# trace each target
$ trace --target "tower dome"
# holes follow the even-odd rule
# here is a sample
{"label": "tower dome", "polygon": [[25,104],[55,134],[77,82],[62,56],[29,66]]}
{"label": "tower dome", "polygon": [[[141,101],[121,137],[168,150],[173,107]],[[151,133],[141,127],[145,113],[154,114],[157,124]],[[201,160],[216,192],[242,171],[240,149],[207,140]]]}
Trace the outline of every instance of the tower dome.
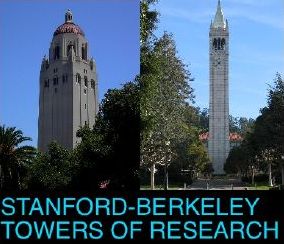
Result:
{"label": "tower dome", "polygon": [[53,35],[54,36],[65,33],[72,33],[80,35],[85,36],[85,35],[82,29],[77,25],[73,22],[73,17],[72,13],[70,9],[69,8],[65,14],[65,23],[64,23],[58,27],[55,31]]}

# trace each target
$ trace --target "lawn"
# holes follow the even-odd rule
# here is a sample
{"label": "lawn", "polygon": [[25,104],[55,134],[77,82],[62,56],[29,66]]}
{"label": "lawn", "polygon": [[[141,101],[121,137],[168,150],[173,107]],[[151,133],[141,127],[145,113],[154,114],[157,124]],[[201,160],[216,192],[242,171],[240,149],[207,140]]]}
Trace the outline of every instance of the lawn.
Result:
{"label": "lawn", "polygon": [[267,182],[256,182],[255,185],[251,185],[249,186],[251,190],[269,190],[271,187],[267,185]]}

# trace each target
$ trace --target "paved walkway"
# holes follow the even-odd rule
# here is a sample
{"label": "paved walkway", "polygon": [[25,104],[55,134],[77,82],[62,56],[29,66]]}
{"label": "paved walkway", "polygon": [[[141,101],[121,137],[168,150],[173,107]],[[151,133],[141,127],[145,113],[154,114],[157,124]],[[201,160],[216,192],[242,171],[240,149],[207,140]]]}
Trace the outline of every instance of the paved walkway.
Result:
{"label": "paved walkway", "polygon": [[240,179],[236,178],[214,178],[209,180],[203,179],[198,179],[192,183],[192,184],[187,187],[187,190],[243,190],[248,189],[248,188],[245,183],[243,183]]}

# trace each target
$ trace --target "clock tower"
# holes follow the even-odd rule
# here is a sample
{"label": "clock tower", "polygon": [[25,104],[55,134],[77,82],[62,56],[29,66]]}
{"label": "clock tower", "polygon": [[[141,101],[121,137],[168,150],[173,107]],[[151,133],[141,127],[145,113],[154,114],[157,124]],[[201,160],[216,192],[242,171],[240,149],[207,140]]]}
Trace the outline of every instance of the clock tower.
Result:
{"label": "clock tower", "polygon": [[209,37],[209,62],[210,90],[209,113],[209,130],[208,153],[213,166],[214,171],[213,174],[220,175],[225,173],[223,168],[230,149],[229,138],[229,97],[228,84],[229,62],[229,36],[228,21],[224,19],[223,11],[222,10],[220,0],[218,0],[217,10],[213,23],[211,21]]}

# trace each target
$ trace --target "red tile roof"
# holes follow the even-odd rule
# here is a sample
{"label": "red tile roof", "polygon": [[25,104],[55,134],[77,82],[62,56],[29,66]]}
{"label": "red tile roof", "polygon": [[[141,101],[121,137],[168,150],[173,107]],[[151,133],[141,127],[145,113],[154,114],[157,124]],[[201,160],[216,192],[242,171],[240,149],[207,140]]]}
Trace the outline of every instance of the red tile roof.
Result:
{"label": "red tile roof", "polygon": [[[235,142],[244,140],[243,139],[243,137],[237,133],[230,133],[229,136],[230,141]],[[203,133],[199,135],[199,139],[204,142],[204,141],[208,141],[209,137],[209,132],[204,132],[206,133]]]}
{"label": "red tile roof", "polygon": [[79,34],[83,36],[84,36],[84,33],[81,28],[77,25],[73,23],[67,23],[69,22],[65,23],[59,26],[54,33],[54,36],[59,35],[57,34],[70,33]]}

